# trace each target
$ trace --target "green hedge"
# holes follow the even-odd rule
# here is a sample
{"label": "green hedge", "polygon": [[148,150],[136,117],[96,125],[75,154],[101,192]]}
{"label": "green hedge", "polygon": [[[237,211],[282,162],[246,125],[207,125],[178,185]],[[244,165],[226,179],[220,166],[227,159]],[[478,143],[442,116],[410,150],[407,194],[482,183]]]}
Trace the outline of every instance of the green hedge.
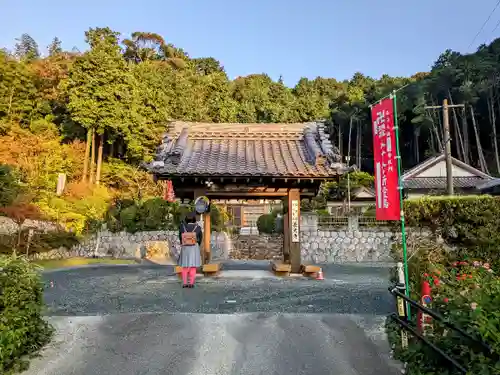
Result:
{"label": "green hedge", "polygon": [[180,207],[178,203],[171,203],[161,198],[153,198],[143,202],[139,202],[131,200],[125,200],[117,202],[109,210],[106,217],[106,223],[109,230],[114,232],[125,231],[133,233],[140,231],[171,230],[177,229],[180,221],[184,215],[189,209],[184,207]]}
{"label": "green hedge", "polygon": [[[458,325],[481,338],[495,349],[496,353],[500,353],[500,319],[497,312],[500,301],[500,279],[495,275],[495,271],[500,271],[500,199],[489,196],[465,196],[463,197],[429,197],[406,201],[404,207],[406,221],[409,227],[429,228],[444,240],[438,242],[437,238],[419,239],[408,242],[411,297],[415,300],[420,300],[420,287],[422,280],[427,278],[431,281],[433,300],[431,307]],[[452,334],[435,321],[433,333],[427,337],[447,353],[457,359],[473,373],[482,374],[500,374],[500,365],[471,348],[465,341]],[[416,339],[411,341],[409,350],[402,351],[400,347],[399,326],[391,323],[388,327],[388,333],[397,358],[407,363],[407,374],[421,375],[448,374],[443,362],[438,355]],[[395,260],[401,261],[402,250],[399,244],[394,249]],[[415,324],[416,310],[411,313]],[[440,280],[439,285],[434,285],[434,279]]]}
{"label": "green hedge", "polygon": [[[153,198],[143,201],[125,200],[117,201],[109,210],[106,216],[105,221],[109,230],[113,232],[125,231],[133,233],[140,231],[178,230],[180,223],[188,212],[194,212],[194,205],[181,205],[176,202],[171,203],[161,198]],[[230,221],[230,216],[225,209],[212,204],[210,214],[212,231],[221,231],[226,230],[227,222]]]}
{"label": "green hedge", "polygon": [[428,227],[435,233],[441,235],[446,243],[455,247],[457,251],[454,255],[457,259],[476,258],[492,263],[494,269],[500,265],[500,252],[498,246],[500,242],[500,198],[488,196],[459,196],[457,197],[427,197],[416,200],[410,200],[405,202],[404,206],[406,223],[410,227]]}
{"label": "green hedge", "polygon": [[26,359],[49,341],[53,332],[52,327],[42,318],[43,300],[43,286],[36,266],[32,264],[24,258],[0,256],[0,312],[0,374],[8,374],[22,370],[27,367]]}

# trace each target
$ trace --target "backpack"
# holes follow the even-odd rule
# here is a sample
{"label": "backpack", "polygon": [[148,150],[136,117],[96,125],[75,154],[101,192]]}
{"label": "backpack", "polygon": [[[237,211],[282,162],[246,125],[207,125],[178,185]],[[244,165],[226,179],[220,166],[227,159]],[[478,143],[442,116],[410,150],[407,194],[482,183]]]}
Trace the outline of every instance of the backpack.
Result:
{"label": "backpack", "polygon": [[181,235],[181,245],[184,246],[189,246],[196,245],[197,243],[197,235],[195,231],[198,226],[198,224],[195,225],[192,231],[188,232],[186,227],[183,223],[184,232]]}

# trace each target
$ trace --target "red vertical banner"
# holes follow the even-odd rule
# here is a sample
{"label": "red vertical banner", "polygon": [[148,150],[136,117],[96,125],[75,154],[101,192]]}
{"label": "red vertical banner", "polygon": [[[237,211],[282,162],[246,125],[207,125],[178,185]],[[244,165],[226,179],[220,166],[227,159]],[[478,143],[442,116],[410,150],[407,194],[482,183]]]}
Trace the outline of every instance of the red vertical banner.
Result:
{"label": "red vertical banner", "polygon": [[376,207],[376,220],[400,220],[400,195],[398,187],[398,170],[396,154],[396,136],[394,128],[394,112],[393,99],[388,98],[371,107],[373,138],[374,165],[375,177]]}
{"label": "red vertical banner", "polygon": [[167,200],[169,202],[174,202],[175,200],[175,195],[172,182],[171,180],[167,180],[164,185],[164,195],[163,199]]}

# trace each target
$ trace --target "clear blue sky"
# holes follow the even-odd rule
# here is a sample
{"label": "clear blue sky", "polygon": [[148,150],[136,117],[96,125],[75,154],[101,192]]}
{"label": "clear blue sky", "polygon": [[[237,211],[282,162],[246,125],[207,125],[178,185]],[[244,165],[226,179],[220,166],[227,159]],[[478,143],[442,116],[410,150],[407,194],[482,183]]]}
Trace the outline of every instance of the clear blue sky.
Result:
{"label": "clear blue sky", "polygon": [[267,73],[275,79],[282,75],[287,84],[292,85],[302,76],[313,78],[317,76],[334,77],[340,80],[350,78],[357,70],[376,78],[385,73],[392,75],[408,75],[428,69],[442,51],[449,48],[462,52],[470,52],[479,45],[500,36],[500,27],[493,31],[500,19],[500,7],[495,13],[486,27],[469,50],[468,47],[498,0],[458,0],[442,2],[434,0],[178,0],[84,0],[0,0],[2,19],[0,26],[0,47],[13,48],[15,38],[26,32],[37,40],[42,51],[56,35],[63,41],[64,48],[70,49],[75,46],[85,50],[84,31],[90,27],[107,26],[127,36],[134,31],[146,31],[159,33],[168,41],[184,49],[193,57],[213,56],[222,62],[230,78],[251,73]]}

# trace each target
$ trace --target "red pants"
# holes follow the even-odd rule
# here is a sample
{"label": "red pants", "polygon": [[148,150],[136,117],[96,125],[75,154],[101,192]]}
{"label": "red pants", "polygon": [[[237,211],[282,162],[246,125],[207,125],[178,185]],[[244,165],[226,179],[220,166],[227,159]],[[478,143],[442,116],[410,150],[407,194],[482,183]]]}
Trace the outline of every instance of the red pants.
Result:
{"label": "red pants", "polygon": [[182,267],[182,271],[181,272],[183,284],[186,285],[188,284],[188,273],[189,275],[189,284],[192,285],[195,283],[196,273],[196,267]]}

